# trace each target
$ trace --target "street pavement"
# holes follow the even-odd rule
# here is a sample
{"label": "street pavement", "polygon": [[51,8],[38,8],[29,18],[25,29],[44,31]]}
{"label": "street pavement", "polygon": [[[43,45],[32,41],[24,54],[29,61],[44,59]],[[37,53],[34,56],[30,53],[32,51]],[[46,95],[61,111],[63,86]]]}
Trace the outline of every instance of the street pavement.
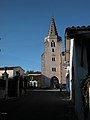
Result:
{"label": "street pavement", "polygon": [[16,98],[10,99],[0,102],[0,120],[34,120],[38,119],[40,120],[45,119],[49,120],[53,119],[64,120],[77,120],[74,113],[74,108],[70,100],[69,101],[69,97],[66,92],[66,91],[59,92],[61,91],[57,90],[40,90],[32,89],[34,90],[29,89],[25,95],[21,96]]}

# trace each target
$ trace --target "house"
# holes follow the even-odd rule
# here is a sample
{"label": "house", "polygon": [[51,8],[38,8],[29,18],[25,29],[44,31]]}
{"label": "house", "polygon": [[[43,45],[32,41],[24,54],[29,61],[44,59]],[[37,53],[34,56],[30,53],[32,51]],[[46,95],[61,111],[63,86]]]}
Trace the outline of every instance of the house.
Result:
{"label": "house", "polygon": [[66,87],[66,76],[65,78],[66,72],[66,68],[65,64],[66,66],[65,61],[65,51],[62,51],[60,55],[61,57],[60,67],[61,71],[61,82],[63,85],[64,86],[65,85]]}
{"label": "house", "polygon": [[[4,98],[7,99],[9,97],[13,96],[17,96],[18,94],[18,97],[20,93],[21,95],[21,89],[22,91],[21,85],[21,81],[19,81],[19,82],[13,79],[13,77],[15,77],[18,72],[20,75],[21,76],[25,75],[24,74],[24,70],[19,66],[15,66],[13,67],[0,67],[0,98]],[[8,80],[7,78],[8,76]]]}
{"label": "house", "polygon": [[29,82],[29,87],[33,88],[37,88],[37,81],[36,80],[32,80],[30,81]]}
{"label": "house", "polygon": [[38,72],[30,71],[27,76],[28,84],[29,87],[33,87],[36,88],[34,87],[39,88],[41,87],[41,72],[37,71]]}
{"label": "house", "polygon": [[[19,66],[8,67],[7,65],[6,69],[7,68],[8,77],[10,78],[14,78],[12,77],[16,76],[16,72],[18,71],[22,77],[23,74],[24,76],[24,69]],[[0,67],[0,78],[2,78],[2,75],[5,71],[5,67]]]}
{"label": "house", "polygon": [[88,85],[90,85],[90,54],[89,56],[90,48],[90,26],[83,26],[79,27],[79,26],[77,27],[70,27],[66,28],[65,33],[65,57],[67,70],[66,77],[67,82],[68,80],[69,86],[70,98],[72,101],[75,107],[75,111],[78,118],[78,120],[89,120],[90,115],[89,111],[90,107],[89,98],[90,94],[88,89]]}

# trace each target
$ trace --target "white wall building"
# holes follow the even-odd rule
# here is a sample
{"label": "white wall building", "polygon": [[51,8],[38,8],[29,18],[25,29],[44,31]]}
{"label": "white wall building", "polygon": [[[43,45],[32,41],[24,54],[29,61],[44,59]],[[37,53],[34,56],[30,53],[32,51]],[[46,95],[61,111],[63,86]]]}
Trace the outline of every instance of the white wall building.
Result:
{"label": "white wall building", "polygon": [[[10,78],[14,78],[12,77],[16,76],[16,74],[17,70],[20,74],[20,75],[24,75],[24,69],[23,69],[19,66],[16,66],[12,67],[7,67],[7,71],[9,79]],[[0,67],[0,78],[2,78],[2,74],[5,72],[5,68],[4,67]]]}
{"label": "white wall building", "polygon": [[[89,120],[90,118],[88,118],[89,114],[90,114],[89,111],[90,107],[88,102],[87,102],[89,98],[88,97],[90,93],[88,91],[87,93],[88,89],[87,85],[90,81],[90,77],[89,79],[90,73],[90,26],[84,26],[80,27],[70,27],[66,28],[65,34],[66,39],[66,43],[69,45],[66,44],[67,48],[66,49],[66,54],[69,54],[70,57],[69,60],[67,56],[66,57],[67,59],[66,59],[69,64],[68,63],[69,70],[69,74],[70,90],[70,97],[75,106],[75,111],[78,118],[78,120]],[[85,86],[86,88],[86,89],[84,88]],[[88,79],[88,82],[87,81]]]}

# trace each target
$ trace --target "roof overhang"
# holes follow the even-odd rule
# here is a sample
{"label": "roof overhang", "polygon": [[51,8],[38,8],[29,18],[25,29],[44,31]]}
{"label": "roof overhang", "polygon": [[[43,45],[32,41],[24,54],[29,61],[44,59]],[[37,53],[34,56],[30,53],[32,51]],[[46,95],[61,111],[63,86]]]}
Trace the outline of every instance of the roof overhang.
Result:
{"label": "roof overhang", "polygon": [[83,27],[70,27],[66,28],[65,33],[65,37],[67,37],[71,39],[72,38],[77,38],[90,39],[90,26],[84,27],[86,26],[81,26]]}

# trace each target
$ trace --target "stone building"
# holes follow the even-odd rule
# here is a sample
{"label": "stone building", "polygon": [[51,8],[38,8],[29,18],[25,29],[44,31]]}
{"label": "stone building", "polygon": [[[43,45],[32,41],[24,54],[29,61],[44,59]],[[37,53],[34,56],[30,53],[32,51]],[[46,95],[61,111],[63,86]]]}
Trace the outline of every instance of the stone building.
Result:
{"label": "stone building", "polygon": [[52,17],[49,30],[48,36],[44,38],[44,52],[41,57],[42,63],[41,70],[42,74],[41,87],[44,88],[58,88],[60,83],[63,83],[62,76],[66,76],[65,75],[61,75],[65,72],[62,73],[62,58],[65,58],[63,57],[65,56],[62,57],[62,38],[58,35],[55,23],[54,18]]}
{"label": "stone building", "polygon": [[65,85],[66,87],[66,69],[65,56],[65,51],[62,51],[60,55],[61,57],[61,61],[60,65],[61,71],[61,82],[63,85],[64,86]]}

